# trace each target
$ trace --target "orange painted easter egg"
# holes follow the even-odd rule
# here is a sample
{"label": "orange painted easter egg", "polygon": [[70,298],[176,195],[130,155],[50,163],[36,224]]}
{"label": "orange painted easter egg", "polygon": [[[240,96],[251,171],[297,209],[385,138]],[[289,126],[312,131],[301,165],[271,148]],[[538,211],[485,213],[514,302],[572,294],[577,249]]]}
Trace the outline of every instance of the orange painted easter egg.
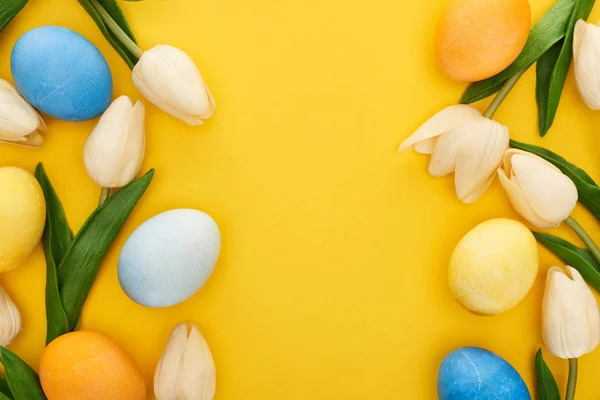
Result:
{"label": "orange painted easter egg", "polygon": [[438,23],[435,38],[435,53],[438,64],[446,76],[458,81],[473,82],[485,79],[499,73],[511,64],[518,56],[524,47],[528,37],[531,26],[531,12],[528,0],[450,0]]}
{"label": "orange painted easter egg", "polygon": [[101,334],[88,331],[78,331],[61,336],[50,343],[43,352],[39,364],[39,375],[43,390],[49,400],[145,400],[147,395],[144,380],[140,370],[133,359],[112,340]]}

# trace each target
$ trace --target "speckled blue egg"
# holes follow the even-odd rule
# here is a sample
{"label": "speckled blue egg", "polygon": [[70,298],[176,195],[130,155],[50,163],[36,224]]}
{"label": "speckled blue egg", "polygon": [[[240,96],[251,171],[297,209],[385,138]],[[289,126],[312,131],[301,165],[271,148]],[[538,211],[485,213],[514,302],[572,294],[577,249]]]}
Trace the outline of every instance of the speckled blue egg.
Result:
{"label": "speckled blue egg", "polygon": [[110,103],[112,95],[112,77],[106,60],[92,43],[74,31],[59,26],[43,26],[25,33],[16,43],[12,51],[10,63],[14,82],[21,94],[36,108],[53,117],[68,121],[85,121],[101,115]]}
{"label": "speckled blue egg", "polygon": [[438,396],[440,400],[531,400],[530,394],[527,387],[518,372],[505,360],[491,352],[480,348],[466,347],[455,350],[444,359],[438,372]]}
{"label": "speckled blue egg", "polygon": [[189,209],[178,209],[162,213],[148,220],[136,229],[128,239],[122,249],[118,263],[118,279],[125,293],[134,301],[142,305],[155,308],[171,306],[184,301],[196,293],[205,283],[213,271],[219,255],[221,242],[219,228],[210,216],[200,211]]}

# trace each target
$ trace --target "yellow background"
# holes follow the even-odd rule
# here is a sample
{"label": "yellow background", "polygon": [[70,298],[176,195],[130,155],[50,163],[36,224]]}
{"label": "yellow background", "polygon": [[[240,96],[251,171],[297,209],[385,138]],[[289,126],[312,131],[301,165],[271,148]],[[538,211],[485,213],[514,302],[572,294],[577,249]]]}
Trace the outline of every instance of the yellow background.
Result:
{"label": "yellow background", "polygon": [[[482,346],[499,354],[515,365],[533,390],[533,355],[541,344],[540,313],[545,271],[558,260],[542,249],[540,273],[532,291],[518,307],[502,316],[489,318],[470,315],[452,299],[446,284],[448,259],[455,244],[471,227],[491,217],[516,217],[497,180],[476,204],[467,206],[455,199],[452,177],[433,179],[426,174],[427,157],[412,154],[396,155],[397,145],[434,112],[458,100],[465,85],[449,82],[435,70],[432,49],[432,31],[445,1],[245,0],[150,0],[122,5],[143,48],[164,42],[184,49],[195,59],[216,99],[219,112],[203,127],[188,127],[147,103],[147,156],[142,169],[157,168],[156,178],[107,256],[85,308],[81,327],[106,333],[120,342],[138,361],[150,387],[155,366],[172,327],[180,321],[192,321],[201,328],[213,352],[218,371],[217,400],[394,399],[436,399],[436,370],[445,354],[462,345]],[[212,278],[197,295],[177,307],[155,310],[135,305],[120,289],[115,271],[119,252],[128,235],[146,219],[167,209],[193,207],[211,214],[222,229],[223,251]],[[497,119],[510,127],[512,138],[552,148],[600,179],[600,113],[590,112],[578,98],[571,73],[554,127],[543,141],[537,137],[533,71],[528,72],[498,112]],[[95,122],[70,123],[49,119],[45,146],[41,151],[0,144],[0,165],[18,165],[31,171],[42,160],[66,208],[71,227],[78,229],[95,206],[100,189],[86,175],[82,160],[82,147]],[[115,94],[141,98],[131,83],[131,73],[75,0],[32,0],[0,36],[0,77],[10,79],[9,58],[13,43],[28,29],[47,24],[66,26],[88,37],[108,59],[115,82]],[[40,246],[22,267],[0,277],[22,312],[24,330],[11,348],[35,366],[45,338],[44,290],[45,266]],[[578,399],[599,398],[600,350],[582,359]],[[600,226],[580,206],[574,214],[600,241]],[[547,357],[562,389],[565,385],[567,363]],[[531,0],[534,20],[538,20],[553,0]],[[563,228],[556,232],[575,241],[573,235]],[[590,20],[600,18],[598,9]]]}

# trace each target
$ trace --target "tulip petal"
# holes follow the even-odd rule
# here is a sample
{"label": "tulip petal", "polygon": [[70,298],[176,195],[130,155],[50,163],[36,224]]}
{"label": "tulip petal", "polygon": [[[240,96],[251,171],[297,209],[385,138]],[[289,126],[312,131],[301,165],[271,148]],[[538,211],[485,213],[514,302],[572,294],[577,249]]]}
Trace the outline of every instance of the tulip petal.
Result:
{"label": "tulip petal", "polygon": [[581,97],[589,108],[596,110],[600,110],[600,27],[592,24],[589,24],[582,20],[578,20],[575,26],[573,47],[575,79]]}
{"label": "tulip petal", "polygon": [[482,117],[474,119],[461,128],[465,130],[465,134],[460,142],[456,152],[455,185],[458,198],[462,201],[468,203],[474,202],[484,191],[490,183],[490,178],[493,178],[502,160],[503,155],[509,144],[509,133],[506,127],[495,121]]}
{"label": "tulip petal", "polygon": [[184,52],[174,47],[166,45],[158,45],[143,53],[138,63],[133,70],[133,81],[138,90],[150,101],[162,110],[191,125],[200,125],[215,112],[216,104],[202,77],[200,72],[190,57]]}
{"label": "tulip petal", "polygon": [[464,127],[469,125],[468,124],[464,124],[455,128],[440,135],[435,141],[428,169],[429,175],[436,177],[444,176],[454,172],[456,164],[456,153],[460,142],[465,135],[465,131]]}
{"label": "tulip petal", "polygon": [[112,102],[110,106],[101,117],[96,126],[86,141],[84,148],[84,163],[91,178],[102,187],[111,188],[121,187],[132,181],[138,173],[143,160],[145,148],[144,123],[145,112],[143,104],[139,101],[133,106],[128,96],[121,96]]}
{"label": "tulip petal", "polygon": [[39,113],[23,98],[11,84],[4,80],[0,79],[0,136],[2,136],[3,140],[10,141],[16,140],[25,136],[38,129],[45,130],[46,128],[45,124]]}
{"label": "tulip petal", "polygon": [[558,169],[541,158],[530,153],[525,154],[517,153],[510,157],[510,163],[512,167],[512,173],[531,207],[540,218],[556,227],[570,215],[578,200],[577,188],[571,180]]}
{"label": "tulip petal", "polygon": [[500,182],[504,189],[514,209],[518,211],[520,215],[533,225],[541,229],[545,229],[555,227],[554,224],[544,220],[537,215],[529,203],[526,196],[519,186],[515,178],[514,180],[508,177],[503,169],[498,169],[498,175]]}
{"label": "tulip petal", "polygon": [[398,152],[404,152],[413,149],[422,154],[430,154],[433,152],[434,138],[457,127],[475,117],[482,116],[478,110],[471,106],[459,104],[448,107],[440,111],[428,120],[400,145]]}
{"label": "tulip petal", "polygon": [[214,362],[209,348],[205,340],[196,326],[192,325],[183,359],[182,373],[180,379],[181,392],[185,395],[180,398],[203,400],[212,400],[215,394],[216,388],[216,372]]}
{"label": "tulip petal", "polygon": [[600,342],[600,314],[597,303],[591,291],[578,271],[568,266],[565,271],[557,267],[552,267],[548,272],[542,310],[543,330],[543,338],[546,345],[551,354],[564,359],[577,358],[594,350]]}
{"label": "tulip petal", "polygon": [[186,350],[187,342],[187,325],[182,323],[177,325],[171,334],[155,371],[154,384],[154,390],[157,400],[177,400],[180,393],[179,382],[183,366],[183,358]]}

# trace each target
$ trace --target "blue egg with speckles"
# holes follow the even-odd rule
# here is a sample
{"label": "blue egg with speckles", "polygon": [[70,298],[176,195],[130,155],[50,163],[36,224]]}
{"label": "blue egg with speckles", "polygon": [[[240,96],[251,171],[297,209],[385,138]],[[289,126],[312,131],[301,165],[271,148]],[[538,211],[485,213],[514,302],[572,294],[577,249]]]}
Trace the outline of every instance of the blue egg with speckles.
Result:
{"label": "blue egg with speckles", "polygon": [[96,47],[88,40],[74,31],[59,26],[45,26],[31,30],[19,38],[12,51],[10,63],[13,79],[17,88],[24,98],[36,108],[53,117],[68,121],[84,121],[100,116],[111,102],[113,84],[110,70],[105,59]]}
{"label": "blue egg with speckles", "polygon": [[189,209],[178,209],[165,212],[151,218],[137,228],[127,240],[121,252],[118,263],[118,278],[124,292],[134,301],[142,305],[155,308],[166,307],[181,303],[196,293],[205,283],[213,272],[219,255],[221,242],[219,229],[215,221],[208,215],[200,211]]}
{"label": "blue egg with speckles", "polygon": [[455,350],[443,360],[438,373],[438,396],[440,400],[531,400],[531,396],[525,383],[517,371],[505,360],[491,352],[480,348],[466,347]]}

